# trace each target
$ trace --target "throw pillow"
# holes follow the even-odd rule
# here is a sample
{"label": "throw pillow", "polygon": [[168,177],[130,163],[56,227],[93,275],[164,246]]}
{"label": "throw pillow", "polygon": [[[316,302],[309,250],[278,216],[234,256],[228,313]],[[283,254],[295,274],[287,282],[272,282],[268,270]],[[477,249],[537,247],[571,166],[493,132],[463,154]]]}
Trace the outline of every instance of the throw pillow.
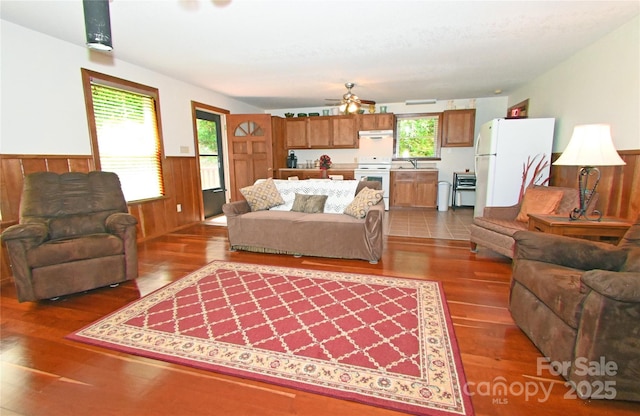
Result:
{"label": "throw pillow", "polygon": [[346,214],[356,218],[364,218],[371,207],[377,204],[383,197],[383,190],[375,190],[365,187],[358,193],[354,199],[346,208],[344,212]]}
{"label": "throw pillow", "polygon": [[300,194],[296,193],[293,205],[291,211],[307,213],[323,213],[325,204],[328,197],[328,195],[310,195]]}
{"label": "throw pillow", "polygon": [[516,218],[517,221],[528,222],[528,214],[537,214],[546,215],[555,213],[556,210],[564,194],[559,190],[549,190],[545,188],[530,188],[525,192],[518,216]]}
{"label": "throw pillow", "polygon": [[251,211],[255,211],[266,210],[272,207],[284,204],[284,202],[273,181],[274,180],[270,178],[262,182],[246,187],[240,189],[240,191],[250,205]]}

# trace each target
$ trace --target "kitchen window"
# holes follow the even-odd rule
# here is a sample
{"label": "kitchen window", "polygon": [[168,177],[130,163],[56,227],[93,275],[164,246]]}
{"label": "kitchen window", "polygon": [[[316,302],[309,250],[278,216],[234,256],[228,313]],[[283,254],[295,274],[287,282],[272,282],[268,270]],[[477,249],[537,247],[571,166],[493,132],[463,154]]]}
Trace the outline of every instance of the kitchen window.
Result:
{"label": "kitchen window", "polygon": [[94,159],[97,170],[114,172],[118,175],[125,198],[128,202],[161,197],[165,194],[162,171],[162,144],[159,116],[159,97],[157,89],[84,69],[81,70]]}
{"label": "kitchen window", "polygon": [[440,160],[440,121],[442,113],[421,113],[419,114],[400,114],[396,115],[396,131],[394,139],[394,159],[399,160],[407,160],[411,159],[418,160]]}

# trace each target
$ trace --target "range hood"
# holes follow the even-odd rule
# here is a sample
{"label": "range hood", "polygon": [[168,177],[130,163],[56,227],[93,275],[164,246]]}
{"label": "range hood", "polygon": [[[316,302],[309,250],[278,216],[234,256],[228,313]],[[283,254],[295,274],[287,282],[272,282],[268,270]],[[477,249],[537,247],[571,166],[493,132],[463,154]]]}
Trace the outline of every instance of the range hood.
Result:
{"label": "range hood", "polygon": [[385,137],[393,136],[393,130],[388,129],[390,130],[373,130],[359,131],[359,137],[362,138],[377,139],[381,139]]}

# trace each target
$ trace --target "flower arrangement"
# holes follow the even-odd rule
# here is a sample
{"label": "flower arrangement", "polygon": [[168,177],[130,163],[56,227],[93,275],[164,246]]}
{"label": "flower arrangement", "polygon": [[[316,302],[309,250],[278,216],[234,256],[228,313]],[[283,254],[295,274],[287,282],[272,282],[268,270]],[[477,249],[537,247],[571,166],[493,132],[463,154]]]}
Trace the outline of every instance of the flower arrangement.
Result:
{"label": "flower arrangement", "polygon": [[320,169],[326,169],[330,168],[331,164],[332,164],[331,159],[328,155],[322,155],[319,160],[320,160]]}

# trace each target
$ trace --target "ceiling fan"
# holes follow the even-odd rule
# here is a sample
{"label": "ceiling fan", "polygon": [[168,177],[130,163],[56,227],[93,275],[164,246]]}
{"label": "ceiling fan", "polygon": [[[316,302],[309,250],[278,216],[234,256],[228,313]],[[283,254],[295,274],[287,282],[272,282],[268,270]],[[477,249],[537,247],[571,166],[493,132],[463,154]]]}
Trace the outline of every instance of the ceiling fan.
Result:
{"label": "ceiling fan", "polygon": [[360,109],[363,104],[366,104],[375,111],[375,106],[376,102],[371,100],[367,100],[361,99],[350,90],[356,85],[352,82],[348,82],[344,84],[348,91],[343,95],[341,99],[326,99],[329,101],[339,101],[339,109],[341,113],[346,114],[351,114],[359,112]]}

